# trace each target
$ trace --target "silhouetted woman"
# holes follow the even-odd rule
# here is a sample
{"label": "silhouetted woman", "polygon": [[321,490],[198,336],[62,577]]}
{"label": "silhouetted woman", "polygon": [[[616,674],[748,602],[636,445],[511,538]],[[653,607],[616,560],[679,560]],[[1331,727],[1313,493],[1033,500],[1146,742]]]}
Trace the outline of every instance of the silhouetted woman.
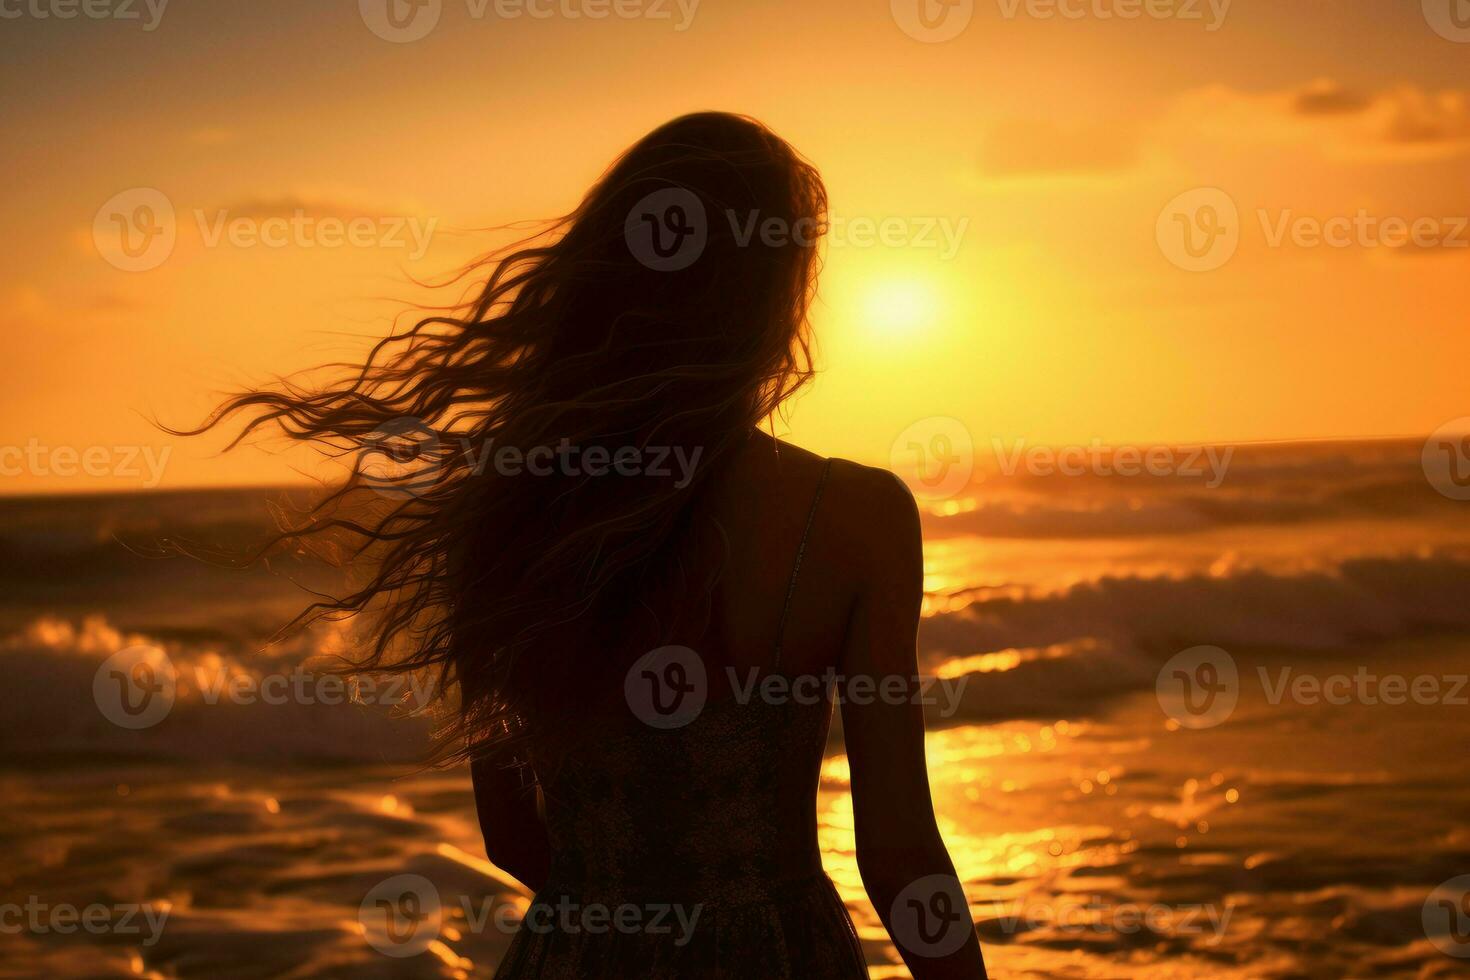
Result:
{"label": "silhouetted woman", "polygon": [[537,894],[497,977],[866,977],[853,925],[821,865],[814,810],[832,703],[825,678],[870,678],[886,695],[842,700],[859,867],[869,895],[915,978],[984,976],[968,906],[937,829],[926,775],[923,715],[912,697],[923,564],[918,517],[908,490],[889,472],[813,455],[763,434],[760,427],[811,375],[806,326],[827,202],[818,173],[779,138],[748,117],[707,112],[678,118],[647,135],[617,161],[569,217],[486,263],[486,283],[469,302],[381,344],[353,380],[321,390],[257,391],[232,400],[213,421],[240,410],[297,438],[356,455],[355,475],[294,536],[355,534],[370,572],[348,595],[316,611],[377,615],[370,663],[442,670],[458,695],[451,745],[470,760],[487,855]]}

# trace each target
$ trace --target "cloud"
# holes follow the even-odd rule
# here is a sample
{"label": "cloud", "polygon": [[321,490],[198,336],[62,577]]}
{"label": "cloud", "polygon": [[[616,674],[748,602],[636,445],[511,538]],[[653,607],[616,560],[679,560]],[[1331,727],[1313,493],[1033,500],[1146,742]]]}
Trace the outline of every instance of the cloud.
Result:
{"label": "cloud", "polygon": [[138,312],[147,306],[137,297],[114,291],[104,290],[87,295],[82,302],[82,308],[90,312],[101,314],[120,314]]}
{"label": "cloud", "polygon": [[378,218],[407,217],[420,213],[420,209],[412,204],[367,201],[348,194],[308,191],[253,195],[209,210],[213,212],[227,212],[230,218],[261,220],[273,218],[293,218],[299,214],[311,219],[335,218],[346,220],[362,217]]}
{"label": "cloud", "polygon": [[334,217],[345,219],[361,215],[389,213],[381,209],[357,207],[347,201],[296,194],[246,198],[218,209],[228,212],[232,217],[261,220],[280,217],[289,218],[301,213],[315,218]]}
{"label": "cloud", "polygon": [[1305,116],[1322,116],[1357,113],[1367,108],[1373,102],[1367,95],[1349,90],[1330,79],[1320,79],[1298,92],[1294,97],[1293,109],[1297,114]]}
{"label": "cloud", "polygon": [[1198,159],[1226,151],[1266,158],[1277,151],[1333,160],[1408,163],[1470,155],[1470,91],[1453,89],[1434,91],[1409,84],[1375,91],[1355,88],[1328,77],[1288,88],[1253,92],[1219,84],[1183,91],[1154,119],[1124,123],[1089,120],[1005,119],[990,123],[981,140],[977,170],[983,179],[1064,178],[1137,172],[1141,163],[1161,158]]}
{"label": "cloud", "polygon": [[1381,130],[1383,138],[1390,142],[1408,144],[1470,144],[1470,97],[1463,91],[1450,90],[1434,93],[1411,87],[1403,87],[1383,97],[1379,110],[1382,114]]}
{"label": "cloud", "polygon": [[1470,153],[1470,92],[1454,89],[1432,91],[1410,84],[1377,91],[1357,91],[1330,79],[1320,79],[1303,86],[1269,92],[1246,92],[1219,84],[1181,94],[1156,133],[1166,144],[1202,135],[1215,142],[1243,147],[1267,144],[1308,148],[1328,156],[1403,161],[1450,158]]}

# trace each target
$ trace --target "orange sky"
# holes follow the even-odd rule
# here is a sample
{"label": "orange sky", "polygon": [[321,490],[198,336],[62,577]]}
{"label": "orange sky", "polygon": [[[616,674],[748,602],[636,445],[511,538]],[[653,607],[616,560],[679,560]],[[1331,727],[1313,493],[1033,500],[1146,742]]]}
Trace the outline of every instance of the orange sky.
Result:
{"label": "orange sky", "polygon": [[[177,424],[193,420],[225,389],[349,354],[416,294],[406,276],[433,277],[496,240],[467,230],[566,211],[616,153],[665,118],[700,107],[746,111],[770,123],[823,169],[842,238],[831,243],[816,322],[825,374],[792,413],[792,438],[819,451],[881,462],[901,431],[927,415],[961,418],[979,444],[1201,441],[1426,433],[1465,414],[1466,312],[1470,201],[1463,177],[1470,152],[1470,32],[1412,2],[1153,0],[1174,17],[1126,17],[1130,0],[1070,0],[1065,18],[1042,0],[961,1],[950,16],[971,18],[953,40],[930,44],[904,33],[916,0],[622,0],[631,17],[588,17],[612,0],[427,0],[439,19],[421,39],[392,44],[367,27],[384,1],[199,3],[131,4],[139,19],[51,16],[54,0],[0,0],[3,156],[10,179],[0,193],[10,244],[0,275],[0,320],[8,346],[0,398],[0,493],[289,480],[291,460],[252,450],[217,459],[208,444],[175,444],[148,426],[150,413]],[[173,252],[144,271],[125,271],[110,213],[135,213],[141,187],[155,190],[175,213]],[[1218,251],[1193,260],[1178,236],[1214,228],[1196,188],[1220,188],[1230,205]],[[266,233],[296,215],[312,230],[289,232],[281,248],[215,232],[235,226]],[[1312,242],[1312,221],[1350,227],[1340,247]],[[1386,247],[1395,219],[1420,228],[1420,246]],[[141,451],[130,470],[120,459],[132,446],[167,457],[151,479]],[[331,226],[358,219],[359,243],[333,243]],[[865,241],[864,222],[889,228],[888,244]]]}

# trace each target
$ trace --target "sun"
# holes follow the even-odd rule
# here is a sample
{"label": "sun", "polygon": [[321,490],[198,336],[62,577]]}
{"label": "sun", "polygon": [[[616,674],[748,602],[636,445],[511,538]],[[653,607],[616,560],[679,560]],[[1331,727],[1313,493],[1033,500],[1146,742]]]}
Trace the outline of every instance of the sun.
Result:
{"label": "sun", "polygon": [[865,324],[872,332],[885,336],[909,336],[932,326],[938,313],[938,294],[932,284],[920,279],[894,279],[877,283],[868,290],[861,307]]}

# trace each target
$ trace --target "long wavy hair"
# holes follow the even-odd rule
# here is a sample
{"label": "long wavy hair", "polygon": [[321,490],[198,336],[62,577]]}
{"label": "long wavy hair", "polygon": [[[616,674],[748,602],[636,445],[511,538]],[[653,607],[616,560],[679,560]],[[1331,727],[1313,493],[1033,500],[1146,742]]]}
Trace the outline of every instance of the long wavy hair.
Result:
{"label": "long wavy hair", "polygon": [[[482,755],[554,742],[582,722],[588,704],[627,668],[626,656],[657,644],[707,609],[716,574],[695,574],[684,558],[689,542],[707,532],[695,504],[729,454],[813,375],[807,314],[819,265],[816,245],[826,221],[826,195],[817,171],[765,126],[745,116],[708,112],[682,116],[652,131],[619,157],[572,212],[533,235],[460,271],[477,285],[463,302],[430,313],[324,383],[286,382],[232,396],[191,433],[203,432],[237,416],[245,420],[230,445],[266,429],[352,460],[351,474],[297,520],[285,522],[270,546],[302,548],[323,542],[358,574],[342,591],[313,603],[295,621],[367,616],[369,641],[352,659],[354,668],[435,671],[439,698],[448,698],[443,745],[452,756]],[[672,464],[696,460],[692,473]]]}

